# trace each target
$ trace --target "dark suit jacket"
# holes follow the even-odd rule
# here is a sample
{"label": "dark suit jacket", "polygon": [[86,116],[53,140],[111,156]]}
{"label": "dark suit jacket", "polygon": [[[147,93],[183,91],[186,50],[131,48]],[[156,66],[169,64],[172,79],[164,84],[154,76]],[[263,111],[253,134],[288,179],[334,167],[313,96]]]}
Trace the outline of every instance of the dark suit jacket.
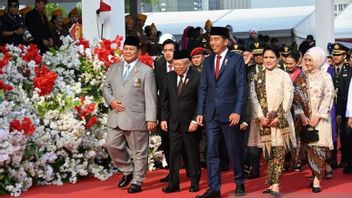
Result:
{"label": "dark suit jacket", "polygon": [[346,65],[344,65],[344,68],[340,72],[338,76],[338,83],[337,102],[337,110],[336,114],[345,117],[347,105],[347,101],[348,95],[349,85],[351,80],[352,74],[352,67],[350,67]]}
{"label": "dark suit jacket", "polygon": [[160,119],[161,107],[161,93],[163,89],[164,84],[166,84],[166,78],[167,74],[166,61],[164,57],[160,57],[162,58],[157,59],[154,64],[155,72],[155,76],[157,95],[157,101],[158,99],[157,105],[157,109],[158,119]]}
{"label": "dark suit jacket", "polygon": [[198,95],[197,113],[204,116],[206,122],[211,121],[217,112],[219,121],[224,122],[229,122],[229,115],[232,113],[242,114],[246,105],[247,100],[246,77],[246,70],[242,56],[229,51],[228,51],[225,57],[220,70],[219,79],[216,81],[215,74],[215,67],[214,65],[215,55],[213,54],[206,58],[204,62],[203,67]]}
{"label": "dark suit jacket", "polygon": [[34,39],[34,43],[38,45],[38,46],[42,53],[43,52],[47,51],[48,49],[43,43],[42,41],[45,39],[51,38],[50,33],[48,20],[46,16],[44,16],[44,24],[43,22],[40,13],[36,10],[34,9],[29,12],[28,13],[25,18],[26,22],[26,27],[27,25],[28,30],[32,35]]}
{"label": "dark suit jacket", "polygon": [[196,113],[197,97],[197,92],[199,87],[200,77],[200,73],[192,68],[190,67],[186,76],[182,90],[180,96],[178,96],[177,81],[177,74],[173,71],[168,73],[165,84],[163,87],[162,95],[162,99],[161,106],[162,104],[161,119],[163,121],[168,121],[169,130],[175,131],[180,124],[182,131],[188,131],[189,126],[192,120],[195,120]]}

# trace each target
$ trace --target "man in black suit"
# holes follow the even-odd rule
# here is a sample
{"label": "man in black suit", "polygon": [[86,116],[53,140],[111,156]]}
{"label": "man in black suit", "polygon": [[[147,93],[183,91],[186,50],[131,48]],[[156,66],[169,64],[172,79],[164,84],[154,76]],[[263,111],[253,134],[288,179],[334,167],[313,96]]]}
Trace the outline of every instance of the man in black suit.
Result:
{"label": "man in black suit", "polygon": [[190,63],[188,53],[184,50],[174,52],[173,65],[174,71],[168,73],[162,92],[161,111],[161,130],[168,131],[170,143],[169,178],[168,186],[162,189],[163,192],[170,193],[180,191],[179,182],[179,165],[183,147],[186,153],[191,180],[191,186],[189,189],[190,192],[195,192],[199,191],[199,182],[201,170],[200,165],[199,143],[201,134],[198,129],[198,125],[195,121],[197,100],[197,93],[200,80],[200,73],[190,67]]}
{"label": "man in black suit", "polygon": [[[176,44],[173,40],[169,39],[168,39],[163,42],[162,46],[162,50],[163,56],[157,59],[154,64],[155,71],[155,75],[157,94],[157,117],[160,123],[161,109],[161,93],[166,80],[167,73],[173,71],[172,60],[173,62],[173,55],[176,48]],[[165,156],[167,164],[169,164],[169,152],[170,148],[168,134],[161,131],[160,126],[159,124],[157,128],[157,133],[159,133],[162,139],[161,149],[164,151]],[[161,182],[167,182],[168,176],[164,177],[166,178],[161,179]]]}
{"label": "man in black suit", "polygon": [[347,123],[347,119],[345,116],[347,101],[348,89],[349,83],[351,79],[351,75],[352,69],[346,61],[346,59],[348,48],[343,45],[339,43],[335,43],[332,45],[333,51],[332,51],[334,66],[333,65],[335,74],[333,80],[334,82],[335,92],[337,92],[336,117],[337,126],[340,132],[340,142],[342,151],[341,154],[341,161],[339,165],[341,167],[346,167],[348,159],[351,158],[352,155],[350,150],[348,150],[348,144],[350,144],[348,137],[350,132],[348,128],[346,128]]}
{"label": "man in black suit", "polygon": [[53,40],[49,32],[49,23],[46,15],[45,14],[45,7],[47,3],[47,0],[36,0],[34,9],[29,12],[26,16],[25,20],[28,30],[32,35],[34,39],[34,43],[38,45],[39,50],[40,49],[41,53],[45,53],[49,48],[53,46]]}
{"label": "man in black suit", "polygon": [[352,152],[351,154],[352,128],[347,127],[347,123],[348,119],[345,115],[346,115],[347,102],[348,94],[348,90],[352,75],[352,70],[351,66],[347,63],[346,59],[348,48],[343,45],[339,43],[333,44],[333,49],[332,53],[333,57],[335,74],[334,83],[337,92],[336,119],[338,126],[340,129],[340,140],[342,151],[342,156],[340,166],[344,168],[344,173],[352,173]]}

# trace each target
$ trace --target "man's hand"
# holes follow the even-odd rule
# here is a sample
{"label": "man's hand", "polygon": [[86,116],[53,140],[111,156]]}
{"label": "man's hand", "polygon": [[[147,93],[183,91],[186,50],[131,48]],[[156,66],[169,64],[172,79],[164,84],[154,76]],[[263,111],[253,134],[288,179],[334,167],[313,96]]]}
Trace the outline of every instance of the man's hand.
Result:
{"label": "man's hand", "polygon": [[113,109],[117,112],[121,112],[125,110],[125,107],[123,106],[119,100],[115,100],[110,103],[112,104],[110,104]]}
{"label": "man's hand", "polygon": [[18,28],[15,32],[16,35],[20,35],[20,36],[24,34],[25,30],[23,27],[19,27],[21,28]]}
{"label": "man's hand", "polygon": [[336,121],[338,125],[340,125],[342,120],[342,119],[341,115],[337,115],[336,117]]}
{"label": "man's hand", "polygon": [[42,43],[47,47],[49,47],[50,43],[49,44],[49,40],[45,39],[43,39]]}
{"label": "man's hand", "polygon": [[199,124],[195,123],[192,121],[190,124],[188,131],[189,132],[193,132],[197,131],[198,125]]}
{"label": "man's hand", "polygon": [[202,115],[198,115],[196,118],[196,123],[197,121],[198,125],[203,126],[203,121],[204,117]]}
{"label": "man's hand", "polygon": [[313,127],[316,127],[318,124],[320,120],[320,118],[318,117],[314,117],[309,120],[309,125]]}
{"label": "man's hand", "polygon": [[47,47],[52,47],[54,43],[53,39],[51,38],[48,39],[49,43],[49,46]]}
{"label": "man's hand", "polygon": [[230,114],[229,118],[230,126],[237,126],[235,125],[239,124],[240,119],[240,115],[236,113],[231,113],[233,114]]}
{"label": "man's hand", "polygon": [[249,56],[248,55],[246,59],[244,59],[244,62],[247,66],[251,60],[253,56],[251,53]]}
{"label": "man's hand", "polygon": [[348,120],[348,127],[352,128],[352,118],[351,116]]}
{"label": "man's hand", "polygon": [[160,126],[163,131],[167,132],[168,130],[168,126],[167,121],[161,121]]}
{"label": "man's hand", "polygon": [[270,127],[272,127],[276,128],[279,124],[279,120],[280,119],[276,118],[275,119],[274,118],[270,124]]}
{"label": "man's hand", "polygon": [[147,122],[147,130],[150,132],[154,132],[156,129],[156,122],[148,121]]}

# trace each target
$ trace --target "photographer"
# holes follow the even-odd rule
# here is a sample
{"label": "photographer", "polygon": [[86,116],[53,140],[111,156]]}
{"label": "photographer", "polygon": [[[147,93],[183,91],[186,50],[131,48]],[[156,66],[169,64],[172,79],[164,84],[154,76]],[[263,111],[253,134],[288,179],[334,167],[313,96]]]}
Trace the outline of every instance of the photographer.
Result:
{"label": "photographer", "polygon": [[45,13],[46,6],[47,4],[47,0],[35,0],[35,6],[26,16],[26,27],[27,25],[29,31],[33,36],[34,39],[33,42],[38,45],[38,49],[39,47],[41,53],[44,53],[49,50],[49,48],[53,47],[53,40],[51,36],[50,37],[49,24],[48,19]]}
{"label": "photographer", "polygon": [[25,26],[24,27],[24,23],[23,19],[19,13],[19,4],[18,0],[8,0],[8,12],[2,17],[2,21],[0,29],[2,38],[4,38],[4,43],[12,44],[15,45],[24,44],[25,42],[24,38],[23,38],[25,33],[27,30]]}

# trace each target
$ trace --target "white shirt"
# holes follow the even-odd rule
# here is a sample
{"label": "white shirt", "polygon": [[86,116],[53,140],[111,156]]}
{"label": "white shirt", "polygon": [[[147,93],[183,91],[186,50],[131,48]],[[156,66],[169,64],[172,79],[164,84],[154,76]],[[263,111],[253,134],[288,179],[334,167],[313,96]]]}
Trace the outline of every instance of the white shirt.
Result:
{"label": "white shirt", "polygon": [[[186,71],[183,75],[183,76],[182,80],[185,85],[185,80],[187,76],[188,70],[189,72],[189,66]],[[177,77],[177,87],[179,83],[181,79],[181,78],[178,74]]]}
{"label": "white shirt", "polygon": [[127,69],[127,65],[131,65],[130,66],[128,73],[129,74],[132,70],[133,68],[136,64],[138,60],[137,58],[136,60],[130,63],[124,62],[123,73],[122,72],[123,76],[123,78],[125,74]]}
{"label": "white shirt", "polygon": [[352,81],[351,79],[349,86],[348,95],[347,102],[346,117],[347,117],[351,118],[352,116]]}
{"label": "white shirt", "polygon": [[[219,72],[221,68],[227,52],[228,52],[228,48],[226,48],[220,55],[221,56],[220,63]],[[217,57],[218,55],[215,55],[214,64],[214,72],[216,67],[216,63]]]}
{"label": "white shirt", "polygon": [[166,65],[167,69],[166,67],[167,73],[173,71],[173,65],[170,70],[169,64],[170,65],[171,64],[167,62],[166,61]]}

